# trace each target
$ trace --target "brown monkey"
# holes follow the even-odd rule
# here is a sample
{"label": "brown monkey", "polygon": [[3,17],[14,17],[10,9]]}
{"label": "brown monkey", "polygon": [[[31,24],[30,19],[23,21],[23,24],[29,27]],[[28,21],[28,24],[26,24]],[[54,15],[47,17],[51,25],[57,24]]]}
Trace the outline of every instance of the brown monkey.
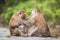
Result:
{"label": "brown monkey", "polygon": [[25,34],[23,32],[21,32],[25,30],[23,28],[26,26],[22,26],[22,29],[23,30],[21,30],[21,26],[19,25],[23,25],[23,21],[24,22],[26,17],[26,13],[25,10],[20,10],[16,13],[12,15],[14,16],[12,16],[9,23],[11,35],[16,36],[21,36]]}
{"label": "brown monkey", "polygon": [[19,25],[23,23],[23,21],[21,20],[25,19],[26,15],[25,16],[25,11],[23,10],[19,10],[19,11],[12,15],[12,16],[9,23],[10,26]]}
{"label": "brown monkey", "polygon": [[[28,34],[30,36],[43,36],[47,37],[50,36],[50,33],[47,22],[45,20],[42,13],[41,12],[38,8],[35,8],[32,12],[29,18],[30,21],[28,21],[35,25],[35,29],[33,28],[35,30],[31,30]],[[32,32],[31,33],[31,31],[32,31]]]}

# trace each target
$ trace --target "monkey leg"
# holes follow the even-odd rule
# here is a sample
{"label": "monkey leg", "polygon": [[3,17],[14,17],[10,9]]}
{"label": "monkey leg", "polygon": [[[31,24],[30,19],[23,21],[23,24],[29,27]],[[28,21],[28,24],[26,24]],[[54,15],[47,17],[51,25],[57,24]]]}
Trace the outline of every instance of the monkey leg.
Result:
{"label": "monkey leg", "polygon": [[19,36],[20,34],[18,29],[16,28],[14,29],[10,29],[10,32],[12,36]]}
{"label": "monkey leg", "polygon": [[20,25],[18,29],[20,33],[21,36],[26,37],[27,37],[27,33],[28,29],[27,31],[27,26],[22,24],[23,25]]}
{"label": "monkey leg", "polygon": [[34,34],[38,29],[38,27],[36,27],[32,26],[29,30],[28,32],[28,36],[30,36],[34,35]]}

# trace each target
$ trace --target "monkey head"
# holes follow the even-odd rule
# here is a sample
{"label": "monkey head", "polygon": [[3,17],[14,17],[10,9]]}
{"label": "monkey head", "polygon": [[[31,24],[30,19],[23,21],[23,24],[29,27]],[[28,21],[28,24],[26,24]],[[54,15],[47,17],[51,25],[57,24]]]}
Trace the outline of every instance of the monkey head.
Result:
{"label": "monkey head", "polygon": [[19,16],[23,19],[25,19],[26,15],[26,14],[25,10],[21,10],[19,14],[22,16]]}
{"label": "monkey head", "polygon": [[26,14],[25,10],[19,10],[19,11],[13,14],[10,20],[9,25],[10,26],[14,26],[20,24],[21,24],[22,20],[26,18]]}

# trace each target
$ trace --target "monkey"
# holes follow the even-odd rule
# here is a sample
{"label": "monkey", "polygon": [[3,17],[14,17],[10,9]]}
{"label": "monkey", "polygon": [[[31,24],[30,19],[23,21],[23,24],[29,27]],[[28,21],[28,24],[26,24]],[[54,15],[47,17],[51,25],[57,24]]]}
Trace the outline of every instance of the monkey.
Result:
{"label": "monkey", "polygon": [[[34,11],[33,9],[29,18],[30,21],[29,22],[35,25],[35,29],[34,27],[29,33],[28,31],[28,36],[36,36],[41,37],[39,36],[44,37],[50,37],[50,33],[48,25],[44,18],[44,17],[41,11],[37,8],[34,9]],[[32,32],[31,33],[31,31],[32,31]]]}
{"label": "monkey", "polygon": [[[18,12],[12,16],[10,22],[9,21],[11,35],[13,35],[16,36],[14,35],[19,36],[29,36],[27,37],[32,36],[43,36],[47,37],[51,35],[50,34],[47,22],[45,20],[40,10],[36,8],[32,11],[32,12],[30,16],[27,20],[25,20],[26,16],[25,18],[25,12],[21,11]],[[28,27],[27,28],[27,26],[28,26]],[[23,29],[24,29],[24,30],[23,31]]]}
{"label": "monkey", "polygon": [[[24,31],[24,27],[26,26],[23,23],[24,23],[26,17],[26,13],[25,10],[19,10],[19,11],[12,15],[11,19],[11,18],[9,23],[10,32],[12,36],[24,36],[24,33],[22,31]],[[23,26],[22,25],[23,25]],[[22,26],[22,27],[21,26]]]}
{"label": "monkey", "polygon": [[20,11],[19,9],[19,11],[13,14],[10,20],[9,25],[11,26],[18,25],[22,23],[24,22],[21,20],[25,19],[26,15],[25,16],[25,11],[23,10]]}

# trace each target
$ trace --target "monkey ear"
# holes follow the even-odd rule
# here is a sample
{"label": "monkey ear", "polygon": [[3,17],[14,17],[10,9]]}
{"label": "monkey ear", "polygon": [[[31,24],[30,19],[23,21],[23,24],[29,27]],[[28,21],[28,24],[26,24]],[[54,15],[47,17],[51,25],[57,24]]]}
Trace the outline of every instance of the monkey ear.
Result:
{"label": "monkey ear", "polygon": [[22,14],[26,13],[26,11],[22,9],[21,11],[20,9],[20,14]]}
{"label": "monkey ear", "polygon": [[18,14],[23,14],[21,12]]}
{"label": "monkey ear", "polygon": [[41,13],[41,9],[40,11],[37,7],[35,9],[37,13]]}
{"label": "monkey ear", "polygon": [[21,14],[25,14],[26,12],[26,11],[22,9],[20,10],[19,10],[15,13]]}

